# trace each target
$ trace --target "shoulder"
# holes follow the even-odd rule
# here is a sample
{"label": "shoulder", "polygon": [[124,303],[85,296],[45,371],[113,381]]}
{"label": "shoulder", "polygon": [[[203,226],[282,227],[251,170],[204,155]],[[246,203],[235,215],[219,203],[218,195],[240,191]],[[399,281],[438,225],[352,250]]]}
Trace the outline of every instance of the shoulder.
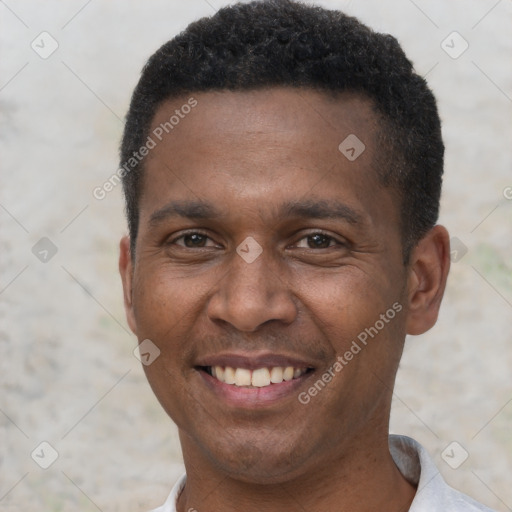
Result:
{"label": "shoulder", "polygon": [[389,439],[390,452],[398,468],[405,478],[418,488],[409,512],[494,512],[493,510],[479,503],[468,496],[450,487],[444,480],[427,451],[417,441],[405,436],[391,435]]}

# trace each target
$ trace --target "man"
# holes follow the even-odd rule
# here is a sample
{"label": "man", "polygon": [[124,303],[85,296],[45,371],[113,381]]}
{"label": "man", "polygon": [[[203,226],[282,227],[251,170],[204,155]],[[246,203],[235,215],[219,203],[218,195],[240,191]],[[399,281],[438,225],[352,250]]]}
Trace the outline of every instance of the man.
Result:
{"label": "man", "polygon": [[417,75],[394,38],[376,33],[344,14],[285,0],[233,5],[194,23],[150,57],[132,98],[120,153],[130,235],[121,241],[120,265],[128,324],[155,360],[143,367],[157,398],[178,427],[186,471],[159,511],[198,512],[310,510],[315,511],[471,511],[488,509],[446,485],[423,448],[410,438],[388,435],[392,390],[406,334],[419,335],[435,325],[449,270],[449,239],[446,229],[437,225],[444,150],[435,100],[424,80]]}

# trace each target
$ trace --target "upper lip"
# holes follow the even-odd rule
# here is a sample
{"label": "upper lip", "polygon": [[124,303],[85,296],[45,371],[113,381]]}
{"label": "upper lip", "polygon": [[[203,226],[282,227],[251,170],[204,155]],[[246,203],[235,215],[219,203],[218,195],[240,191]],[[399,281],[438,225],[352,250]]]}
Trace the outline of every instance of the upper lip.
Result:
{"label": "upper lip", "polygon": [[280,354],[267,351],[263,352],[225,352],[202,357],[198,359],[195,366],[219,366],[224,367],[228,366],[234,368],[243,368],[252,370],[264,367],[286,367],[290,366],[296,368],[315,368],[312,364],[304,359],[299,358],[285,354]]}

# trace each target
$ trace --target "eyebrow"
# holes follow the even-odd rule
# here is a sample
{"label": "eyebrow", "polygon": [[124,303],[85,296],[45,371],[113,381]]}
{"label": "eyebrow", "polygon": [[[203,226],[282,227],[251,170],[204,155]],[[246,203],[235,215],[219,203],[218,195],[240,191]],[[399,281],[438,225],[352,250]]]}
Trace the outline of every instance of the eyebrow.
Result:
{"label": "eyebrow", "polygon": [[320,219],[338,219],[345,220],[352,224],[358,224],[363,222],[363,214],[343,203],[337,201],[317,200],[307,200],[305,201],[298,201],[285,204],[281,207],[280,216],[285,217],[294,217]]}
{"label": "eyebrow", "polygon": [[185,200],[181,201],[172,201],[168,203],[162,208],[152,213],[149,220],[150,225],[156,225],[165,220],[175,217],[181,217],[200,220],[201,219],[216,218],[220,216],[220,212],[212,204],[202,201]]}
{"label": "eyebrow", "polygon": [[[358,224],[362,223],[364,217],[361,213],[345,204],[337,201],[317,200],[305,200],[285,203],[278,208],[278,218],[284,218],[297,217],[302,218],[325,219],[337,219],[344,220],[352,224]],[[166,220],[175,217],[180,217],[199,220],[208,219],[214,219],[222,216],[221,212],[212,204],[201,200],[182,200],[178,201],[174,200],[169,202],[165,206],[151,214],[149,221],[150,225],[155,226]]]}

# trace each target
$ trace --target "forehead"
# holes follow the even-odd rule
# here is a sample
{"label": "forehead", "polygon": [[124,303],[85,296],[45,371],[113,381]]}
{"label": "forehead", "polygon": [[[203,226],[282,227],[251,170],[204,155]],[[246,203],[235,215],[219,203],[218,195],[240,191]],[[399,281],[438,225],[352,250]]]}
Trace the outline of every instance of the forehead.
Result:
{"label": "forehead", "polygon": [[[330,93],[301,88],[278,87],[249,91],[229,91],[203,92],[166,101],[158,108],[152,123],[151,132],[160,131],[167,144],[180,143],[188,138],[190,142],[210,143],[214,146],[218,138],[240,139],[241,133],[249,146],[256,138],[266,135],[278,135],[284,143],[287,135],[292,139],[305,138],[311,142],[306,149],[313,150],[313,143],[325,142],[318,147],[323,150],[329,145],[336,150],[344,135],[354,134],[367,139],[373,136],[378,126],[377,117],[373,109],[371,100],[356,93],[339,93],[335,95]],[[188,104],[196,104],[192,109]]]}
{"label": "forehead", "polygon": [[278,211],[279,203],[292,202],[304,197],[330,201],[338,199],[361,206],[377,216],[382,205],[371,198],[387,192],[379,185],[374,167],[378,121],[370,100],[355,94],[343,93],[336,96],[311,90],[294,88],[273,88],[246,92],[223,91],[191,94],[167,101],[160,106],[154,117],[149,135],[156,144],[146,158],[143,195],[151,200],[141,202],[141,217],[146,217],[172,199],[216,200],[220,207],[238,202],[243,205]]}

